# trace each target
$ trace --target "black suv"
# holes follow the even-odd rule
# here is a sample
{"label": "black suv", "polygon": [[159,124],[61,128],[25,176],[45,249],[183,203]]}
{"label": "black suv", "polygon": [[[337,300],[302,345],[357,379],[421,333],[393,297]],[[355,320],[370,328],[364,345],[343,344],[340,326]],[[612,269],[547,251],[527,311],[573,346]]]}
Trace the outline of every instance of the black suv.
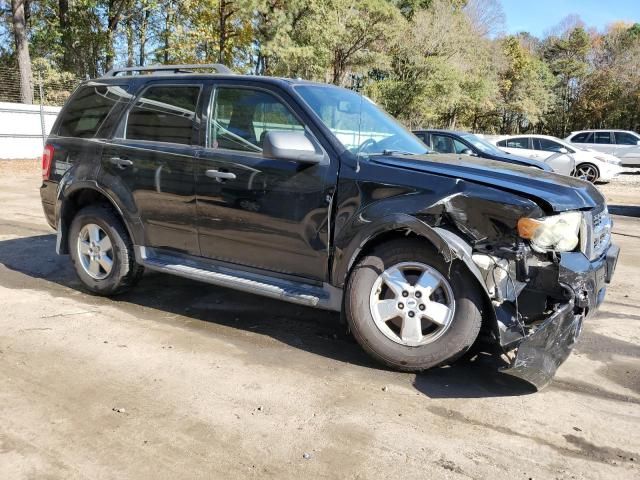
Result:
{"label": "black suv", "polygon": [[428,153],[427,147],[363,95],[342,88],[299,80],[235,75],[222,66],[212,65],[217,73],[196,73],[201,66],[165,66],[117,70],[81,84],[63,108],[47,141],[43,157],[42,203],[49,224],[57,230],[57,252],[69,255],[85,288],[100,295],[115,295],[134,285],[146,268],[314,307],[343,312],[352,333],[365,350],[386,365],[405,371],[418,371],[451,361],[467,350],[482,332],[507,351],[517,350],[508,371],[541,387],[551,379],[558,365],[567,357],[579,333],[583,318],[601,303],[617,262],[618,248],[611,243],[611,221],[602,195],[589,183],[540,170],[472,157]]}

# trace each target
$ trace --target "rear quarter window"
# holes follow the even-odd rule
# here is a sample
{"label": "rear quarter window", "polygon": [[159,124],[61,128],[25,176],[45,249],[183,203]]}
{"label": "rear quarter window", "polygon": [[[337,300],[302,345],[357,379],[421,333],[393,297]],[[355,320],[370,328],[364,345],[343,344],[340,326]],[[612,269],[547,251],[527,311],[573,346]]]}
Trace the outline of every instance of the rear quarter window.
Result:
{"label": "rear quarter window", "polygon": [[638,145],[638,141],[640,141],[640,138],[636,136],[626,132],[615,132],[616,144],[621,145]]}
{"label": "rear quarter window", "polygon": [[117,104],[128,100],[127,87],[118,85],[88,85],[80,88],[72,98],[70,102],[62,111],[57,131],[57,135],[65,137],[94,138],[111,111]]}

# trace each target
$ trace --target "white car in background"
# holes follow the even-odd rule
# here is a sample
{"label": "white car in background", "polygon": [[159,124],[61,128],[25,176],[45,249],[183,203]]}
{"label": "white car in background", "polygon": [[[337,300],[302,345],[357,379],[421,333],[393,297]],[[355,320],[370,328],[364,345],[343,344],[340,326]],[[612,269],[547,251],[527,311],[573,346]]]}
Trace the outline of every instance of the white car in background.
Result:
{"label": "white car in background", "polygon": [[612,155],[592,150],[572,144],[552,136],[531,134],[502,137],[494,137],[493,143],[500,148],[510,153],[526,157],[544,161],[553,168],[553,162],[562,161],[564,157],[571,157],[574,162],[573,176],[595,183],[596,181],[608,182],[623,171],[618,158]]}
{"label": "white car in background", "polygon": [[571,133],[565,140],[575,146],[614,155],[620,159],[623,167],[640,168],[640,136],[637,132],[622,130],[583,130]]}

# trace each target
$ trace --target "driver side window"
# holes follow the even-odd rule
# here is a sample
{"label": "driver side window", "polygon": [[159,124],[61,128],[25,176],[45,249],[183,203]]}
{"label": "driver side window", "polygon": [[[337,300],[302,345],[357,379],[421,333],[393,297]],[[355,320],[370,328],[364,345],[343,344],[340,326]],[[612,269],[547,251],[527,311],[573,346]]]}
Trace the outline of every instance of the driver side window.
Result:
{"label": "driver side window", "polygon": [[453,140],[449,137],[444,135],[432,134],[432,142],[434,150],[439,153],[456,153],[454,146]]}
{"label": "driver side window", "polygon": [[293,114],[286,105],[274,95],[264,91],[242,88],[221,87],[216,89],[209,121],[209,147],[252,152],[261,152],[266,134],[270,131],[304,131],[304,126]]}
{"label": "driver side window", "polygon": [[551,152],[562,153],[563,145],[560,144],[547,139],[541,138],[534,138],[533,141],[534,146],[534,150],[538,150]]}
{"label": "driver side window", "polygon": [[460,154],[461,154],[465,151],[467,151],[471,150],[468,146],[461,142],[455,139],[454,138],[455,153]]}

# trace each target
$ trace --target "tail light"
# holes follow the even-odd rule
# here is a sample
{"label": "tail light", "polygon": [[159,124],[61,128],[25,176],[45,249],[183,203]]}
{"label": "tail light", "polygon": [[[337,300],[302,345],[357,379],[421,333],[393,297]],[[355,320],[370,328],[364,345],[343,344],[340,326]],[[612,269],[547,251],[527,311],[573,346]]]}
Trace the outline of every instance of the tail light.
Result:
{"label": "tail light", "polygon": [[42,176],[43,180],[48,180],[50,176],[54,155],[54,146],[49,144],[45,146],[42,157]]}

